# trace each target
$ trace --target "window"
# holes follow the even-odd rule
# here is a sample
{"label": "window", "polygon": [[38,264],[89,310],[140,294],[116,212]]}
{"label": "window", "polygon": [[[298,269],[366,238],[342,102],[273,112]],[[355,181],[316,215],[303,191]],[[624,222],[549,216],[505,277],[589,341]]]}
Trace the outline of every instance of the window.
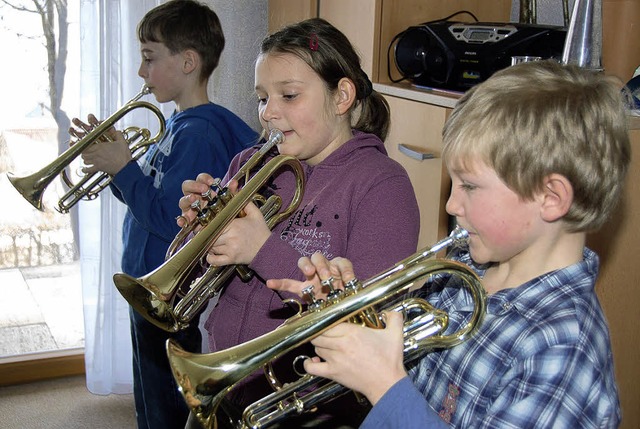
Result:
{"label": "window", "polygon": [[[43,200],[45,211],[36,210],[14,187],[5,173],[12,172],[24,182],[34,183],[28,176],[54,161],[59,153],[59,127],[52,113],[48,67],[48,51],[40,14],[35,11],[33,1],[5,0],[0,3],[0,38],[5,59],[0,87],[4,102],[0,106],[0,196],[5,207],[0,213],[0,351],[0,358],[25,356],[30,358],[33,353],[80,349],[84,346],[80,266],[73,225],[77,218],[76,213],[60,214],[54,209],[58,199],[64,192],[60,179],[56,176],[46,188]],[[60,15],[55,8],[56,2],[41,0],[45,10],[52,14],[56,38],[55,48],[66,49],[67,56],[63,63],[54,65],[58,78],[64,73],[65,85],[56,88],[62,102],[60,115],[77,113],[79,60],[77,17],[77,2],[59,2],[65,9],[68,34],[62,39],[57,38],[61,33],[57,20]],[[64,140],[60,147],[67,146]],[[60,135],[66,135],[66,128]]]}

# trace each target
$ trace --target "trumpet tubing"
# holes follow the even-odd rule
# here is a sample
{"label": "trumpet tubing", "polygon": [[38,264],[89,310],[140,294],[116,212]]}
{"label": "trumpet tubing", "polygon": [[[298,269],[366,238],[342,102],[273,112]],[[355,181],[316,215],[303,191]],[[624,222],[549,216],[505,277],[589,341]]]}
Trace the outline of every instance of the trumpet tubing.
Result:
{"label": "trumpet tubing", "polygon": [[[475,332],[485,314],[485,292],[476,274],[467,266],[450,260],[430,259],[441,249],[464,240],[468,236],[465,230],[455,230],[450,237],[438,243],[433,247],[417,253],[363,283],[354,283],[336,299],[327,300],[319,305],[310,305],[308,310],[289,319],[274,331],[228,349],[208,354],[195,354],[184,351],[173,339],[167,341],[167,352],[172,370],[180,390],[192,412],[206,429],[216,427],[216,412],[223,399],[236,383],[293,349],[311,340],[337,324],[347,321],[375,327],[381,318],[380,313],[374,312],[377,320],[371,320],[370,312],[379,307],[404,313],[410,316],[404,326],[404,344],[405,362],[416,359],[435,347],[452,347],[462,342]],[[268,427],[293,415],[297,415],[344,393],[347,389],[340,385],[322,378],[306,375],[299,380],[286,386],[246,408],[239,426],[254,428]],[[446,273],[460,277],[464,285],[470,289],[475,303],[475,308],[470,321],[456,333],[443,335],[448,323],[448,315],[421,299],[404,297],[414,284],[434,275]],[[304,397],[301,393],[314,386],[318,386]]]}
{"label": "trumpet tubing", "polygon": [[276,224],[289,216],[296,210],[302,199],[305,181],[301,163],[293,156],[277,155],[261,168],[249,179],[249,173],[267,153],[270,148],[285,138],[279,130],[275,130],[267,143],[257,152],[250,159],[233,179],[244,178],[245,182],[241,190],[235,195],[231,196],[226,186],[213,203],[215,210],[203,212],[203,218],[189,224],[175,238],[182,241],[199,225],[204,226],[182,247],[172,244],[171,248],[178,249],[168,253],[168,258],[161,266],[144,276],[137,278],[122,273],[114,274],[114,283],[120,292],[133,308],[149,321],[165,331],[174,332],[184,329],[203,308],[211,297],[220,291],[226,281],[240,266],[209,267],[204,274],[191,282],[194,271],[200,268],[200,262],[206,255],[209,248],[217,239],[229,223],[239,216],[248,202],[254,200],[259,191],[275,173],[283,168],[289,168],[294,172],[297,181],[296,191],[288,207],[280,212],[281,200],[279,196],[273,196],[266,200],[260,208],[270,229]]}
{"label": "trumpet tubing", "polygon": [[149,89],[144,85],[142,90],[122,107],[108,118],[103,121],[82,138],[73,144],[53,161],[36,172],[26,176],[20,177],[11,173],[7,173],[10,182],[27,201],[38,210],[44,210],[43,201],[44,192],[57,176],[61,176],[62,180],[70,189],[60,199],[56,208],[60,213],[68,213],[70,209],[82,199],[95,199],[98,195],[111,181],[109,175],[100,172],[83,176],[77,184],[73,184],[66,174],[65,169],[92,144],[100,139],[105,137],[105,133],[119,120],[134,109],[145,108],[152,111],[157,117],[159,124],[159,132],[151,139],[150,132],[146,129],[131,127],[125,130],[125,135],[134,134],[128,139],[133,158],[137,160],[145,153],[151,145],[157,143],[163,136],[165,129],[165,121],[161,111],[153,104],[137,100],[149,93]]}

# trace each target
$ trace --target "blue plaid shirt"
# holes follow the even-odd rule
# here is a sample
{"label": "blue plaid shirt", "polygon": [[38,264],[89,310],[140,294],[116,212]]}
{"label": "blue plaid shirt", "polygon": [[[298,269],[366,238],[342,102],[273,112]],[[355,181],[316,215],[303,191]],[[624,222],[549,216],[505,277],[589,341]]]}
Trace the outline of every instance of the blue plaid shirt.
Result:
{"label": "blue plaid shirt", "polygon": [[[500,291],[488,297],[486,316],[478,332],[463,344],[450,349],[429,353],[409,370],[413,383],[406,377],[392,387],[370,412],[361,428],[410,428],[443,427],[476,428],[616,428],[621,418],[607,323],[594,290],[599,264],[597,255],[585,247],[583,261],[563,269],[542,275],[516,288]],[[445,309],[450,315],[449,334],[466,322],[474,309],[470,294],[464,289],[445,287],[434,282],[427,291],[418,291],[437,308]],[[473,266],[469,256],[465,251],[458,259]],[[480,267],[474,267],[481,277],[485,271]]]}

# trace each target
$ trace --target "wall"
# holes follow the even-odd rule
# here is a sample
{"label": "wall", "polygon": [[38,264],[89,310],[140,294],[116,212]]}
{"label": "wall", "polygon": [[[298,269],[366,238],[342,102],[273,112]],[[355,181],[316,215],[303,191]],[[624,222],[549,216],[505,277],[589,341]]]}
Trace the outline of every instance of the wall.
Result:
{"label": "wall", "polygon": [[260,42],[267,33],[267,3],[262,1],[242,0],[235,0],[231,2],[226,0],[206,0],[219,16],[225,36],[225,46],[220,62],[209,83],[209,93],[212,100],[226,107],[238,115],[256,130],[260,130],[257,114],[257,105],[254,93],[254,63],[258,53]]}

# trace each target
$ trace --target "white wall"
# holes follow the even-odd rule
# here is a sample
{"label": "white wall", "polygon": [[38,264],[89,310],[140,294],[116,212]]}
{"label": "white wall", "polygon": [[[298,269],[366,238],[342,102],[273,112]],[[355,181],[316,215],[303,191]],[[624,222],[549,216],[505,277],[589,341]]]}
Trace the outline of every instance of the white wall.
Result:
{"label": "white wall", "polygon": [[257,103],[254,93],[254,64],[261,41],[267,33],[268,15],[268,2],[259,0],[205,0],[218,15],[221,21],[226,41],[219,65],[211,78],[209,86],[209,94],[213,101],[228,108],[240,116],[251,126],[259,132],[260,127],[257,117]]}

